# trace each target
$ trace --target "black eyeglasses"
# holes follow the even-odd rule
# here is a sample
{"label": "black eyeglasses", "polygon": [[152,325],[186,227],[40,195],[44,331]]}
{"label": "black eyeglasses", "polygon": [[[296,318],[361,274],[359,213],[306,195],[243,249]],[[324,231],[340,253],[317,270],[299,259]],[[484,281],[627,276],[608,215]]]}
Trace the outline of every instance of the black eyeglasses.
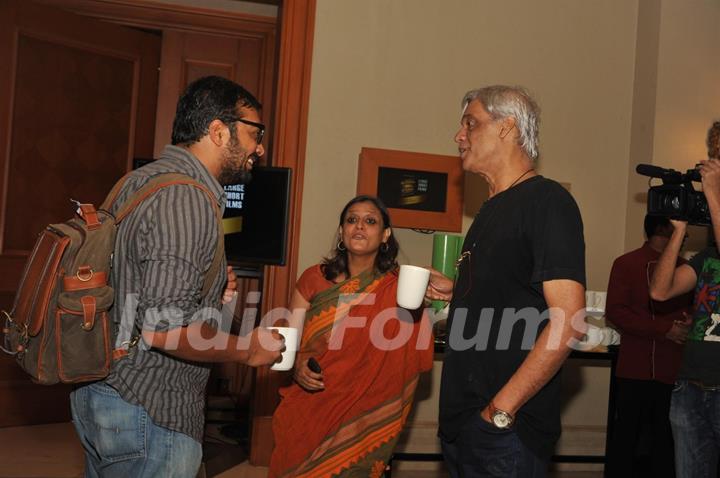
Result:
{"label": "black eyeglasses", "polygon": [[259,144],[261,143],[265,133],[265,125],[261,123],[251,121],[240,118],[234,118],[234,121],[240,122],[257,128],[258,130],[256,134],[256,143]]}

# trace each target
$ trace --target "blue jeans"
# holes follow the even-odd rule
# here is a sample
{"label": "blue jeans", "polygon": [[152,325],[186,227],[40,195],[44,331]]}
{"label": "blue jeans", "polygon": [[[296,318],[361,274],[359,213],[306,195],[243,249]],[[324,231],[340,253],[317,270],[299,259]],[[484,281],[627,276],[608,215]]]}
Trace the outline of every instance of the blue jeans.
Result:
{"label": "blue jeans", "polygon": [[86,464],[85,477],[150,478],[162,477],[183,478],[195,478],[200,466],[202,455],[201,444],[184,434],[154,425],[144,408],[125,402],[114,389],[103,382],[99,382],[76,389],[71,395],[71,402],[73,422],[85,452]]}
{"label": "blue jeans", "polygon": [[720,389],[704,389],[692,383],[685,381],[678,381],[672,393],[670,413],[670,418],[675,444],[675,450],[676,472],[677,478],[692,478],[717,477],[718,453],[720,449]]}
{"label": "blue jeans", "polygon": [[484,420],[478,411],[461,430],[456,439],[450,443],[441,438],[441,444],[446,466],[452,478],[481,478],[492,477],[515,478],[544,478],[547,474],[548,463],[536,456],[522,443],[514,430],[500,430]]}

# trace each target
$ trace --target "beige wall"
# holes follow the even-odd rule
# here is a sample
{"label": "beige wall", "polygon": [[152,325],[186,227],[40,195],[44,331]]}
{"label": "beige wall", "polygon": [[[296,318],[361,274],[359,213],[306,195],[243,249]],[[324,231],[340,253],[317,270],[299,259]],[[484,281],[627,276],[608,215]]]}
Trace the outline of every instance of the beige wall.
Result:
{"label": "beige wall", "polygon": [[697,161],[706,158],[705,135],[711,121],[720,118],[720,63],[718,59],[718,26],[720,19],[720,3],[714,0],[665,0],[662,5],[658,70],[657,110],[654,159],[656,164],[684,170],[693,167]]}
{"label": "beige wall", "polygon": [[[536,95],[542,109],[540,173],[570,184],[585,219],[589,287],[604,290],[611,260],[623,250],[634,69],[637,1],[554,0],[550,1],[510,0],[499,2],[460,0],[384,0],[318,0],[309,117],[309,126],[300,245],[299,271],[316,262],[331,248],[340,208],[355,194],[357,157],[362,146],[446,154],[457,154],[452,138],[458,124],[461,98],[467,89],[494,83],[522,84]],[[429,264],[432,238],[407,230],[398,230],[405,262]],[[480,205],[477,189],[485,189],[481,178],[468,177],[468,188],[475,193],[466,206],[465,228]]]}
{"label": "beige wall", "polygon": [[[720,22],[720,2],[713,0],[665,0],[662,5],[658,63],[658,80],[653,159],[655,164],[684,171],[693,167],[699,161],[708,157],[705,142],[707,130],[713,120],[720,119],[720,63],[718,59],[718,26]],[[687,249],[697,250],[703,247],[706,236],[706,228],[691,228],[691,237],[686,245]]]}
{"label": "beige wall", "polygon": [[[639,163],[650,163],[683,171],[691,168],[700,160],[706,158],[705,138],[707,129],[713,120],[720,118],[720,65],[717,61],[717,26],[720,19],[720,4],[712,0],[641,0],[640,15],[641,32],[638,36],[638,60],[636,64],[635,101],[633,112],[633,143],[630,165],[632,169]],[[628,190],[626,249],[631,249],[642,240],[642,228],[632,224],[640,224],[645,210],[647,180],[636,175],[631,179]],[[704,246],[705,228],[691,228],[691,237],[685,248],[695,250]]]}
{"label": "beige wall", "polygon": [[[605,291],[612,259],[641,244],[647,180],[633,173],[636,165],[643,162],[686,170],[705,157],[704,136],[710,121],[720,116],[720,62],[715,61],[716,27],[720,18],[720,6],[716,0],[564,0],[491,2],[470,0],[365,0],[318,0],[299,262],[299,271],[318,261],[333,246],[339,210],[355,193],[358,154],[362,146],[455,155],[452,138],[458,123],[460,97],[470,88],[495,83],[522,84],[534,93],[542,108],[540,173],[569,184],[584,217],[587,252],[588,288]],[[402,247],[401,262],[429,264],[432,238],[407,230],[396,230]],[[486,188],[480,177],[467,176],[465,230],[480,205]],[[705,237],[702,229],[694,231],[689,247],[696,250]]]}
{"label": "beige wall", "polygon": [[654,0],[640,0],[639,4],[636,49],[635,74],[634,78],[630,154],[626,169],[628,174],[626,202],[625,251],[635,249],[643,240],[642,224],[646,210],[648,179],[635,173],[636,165],[643,163],[653,163],[653,155],[657,90],[657,73],[661,3]]}

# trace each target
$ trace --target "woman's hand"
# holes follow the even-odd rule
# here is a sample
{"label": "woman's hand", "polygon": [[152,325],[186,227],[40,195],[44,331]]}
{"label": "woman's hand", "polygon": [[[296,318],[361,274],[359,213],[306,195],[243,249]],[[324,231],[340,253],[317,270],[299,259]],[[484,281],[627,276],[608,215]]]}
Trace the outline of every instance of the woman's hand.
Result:
{"label": "woman's hand", "polygon": [[304,389],[311,392],[322,390],[325,388],[323,381],[323,375],[320,373],[316,373],[310,370],[308,366],[308,359],[305,359],[295,365],[294,380]]}
{"label": "woman's hand", "polygon": [[430,277],[428,286],[426,292],[425,297],[430,300],[437,300],[450,301],[452,298],[453,285],[454,285],[452,280],[445,276],[440,272],[432,268],[429,268],[430,272]]}

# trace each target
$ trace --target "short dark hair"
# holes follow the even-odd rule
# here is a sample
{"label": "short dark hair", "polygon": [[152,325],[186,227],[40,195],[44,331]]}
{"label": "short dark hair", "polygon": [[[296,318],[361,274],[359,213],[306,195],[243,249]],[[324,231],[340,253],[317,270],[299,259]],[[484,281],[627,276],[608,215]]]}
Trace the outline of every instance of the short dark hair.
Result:
{"label": "short dark hair", "polygon": [[646,236],[648,239],[655,235],[657,235],[660,229],[664,229],[672,225],[667,217],[646,215],[644,221],[644,228]]}
{"label": "short dark hair", "polygon": [[[344,274],[349,280],[349,274],[347,252],[345,248],[340,248],[336,246],[328,257],[324,258],[321,268],[324,276],[328,280],[333,280],[341,274]],[[374,266],[377,272],[384,273],[396,269],[398,266],[396,258],[399,250],[399,244],[392,233],[391,233],[386,243],[388,247],[380,247],[376,256]],[[348,211],[354,204],[368,202],[374,205],[380,212],[383,223],[383,230],[392,227],[388,210],[382,201],[377,197],[366,195],[359,195],[349,201],[342,210],[339,220],[339,225],[342,227]]]}
{"label": "short dark hair", "polygon": [[240,117],[239,107],[245,107],[261,111],[261,105],[253,95],[238,84],[228,79],[216,76],[207,76],[198,79],[189,84],[178,101],[172,132],[172,145],[189,145],[197,142],[208,133],[208,129],[211,122],[216,119],[228,124]]}

